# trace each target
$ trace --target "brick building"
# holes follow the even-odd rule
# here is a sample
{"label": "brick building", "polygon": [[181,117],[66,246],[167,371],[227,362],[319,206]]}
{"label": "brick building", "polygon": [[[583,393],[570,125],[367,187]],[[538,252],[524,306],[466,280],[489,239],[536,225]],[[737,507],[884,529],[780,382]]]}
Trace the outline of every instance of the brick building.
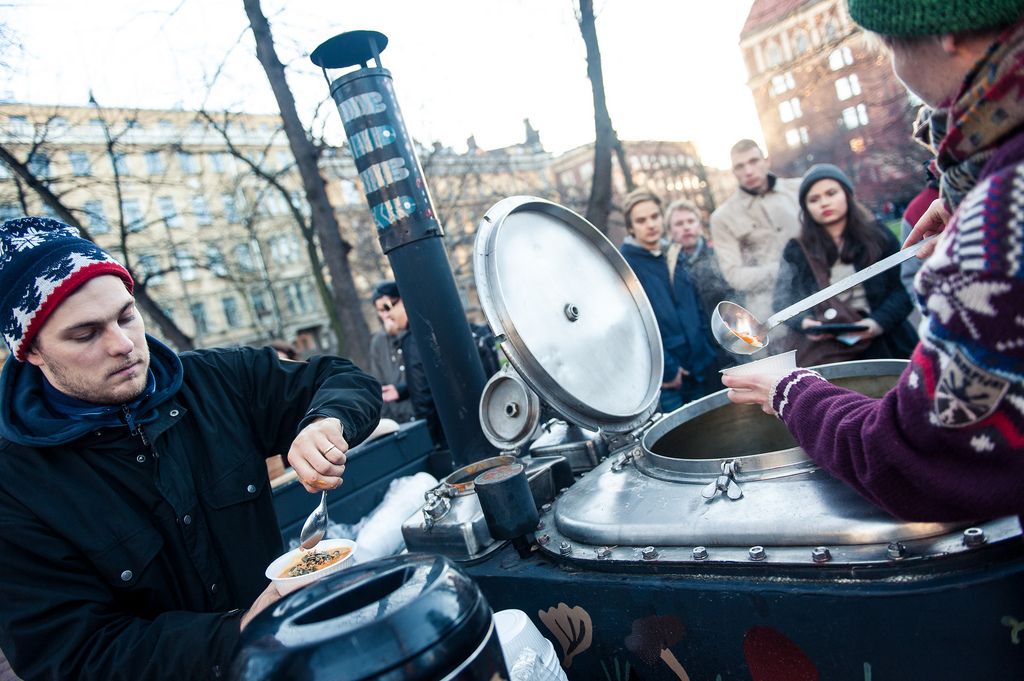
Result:
{"label": "brick building", "polygon": [[930,155],[909,138],[919,101],[909,95],[893,74],[887,56],[868,44],[862,31],[849,18],[843,0],[754,0],[741,34],[740,45],[773,168],[782,176],[799,176],[813,163],[830,162],[842,167],[855,182],[858,199],[878,212],[891,205],[902,206],[924,183],[923,165]]}

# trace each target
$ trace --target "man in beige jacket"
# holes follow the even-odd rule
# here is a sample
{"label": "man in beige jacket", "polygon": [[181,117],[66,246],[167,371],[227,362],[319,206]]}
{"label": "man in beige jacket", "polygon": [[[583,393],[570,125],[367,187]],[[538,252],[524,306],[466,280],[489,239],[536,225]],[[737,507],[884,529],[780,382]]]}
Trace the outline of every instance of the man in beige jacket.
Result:
{"label": "man in beige jacket", "polygon": [[710,222],[712,239],[724,277],[731,286],[746,297],[746,306],[763,321],[772,314],[772,295],[784,245],[799,234],[799,207],[798,200],[799,178],[779,178],[769,172],[768,160],[754,141],[746,139],[736,142],[731,151],[732,170],[739,183],[738,189],[712,214]]}

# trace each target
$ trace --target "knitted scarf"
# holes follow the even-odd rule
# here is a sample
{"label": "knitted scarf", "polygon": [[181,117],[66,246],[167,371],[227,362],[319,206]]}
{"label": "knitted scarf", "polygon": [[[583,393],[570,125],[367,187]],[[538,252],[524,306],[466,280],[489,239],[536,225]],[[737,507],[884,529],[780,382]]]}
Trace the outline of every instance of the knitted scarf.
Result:
{"label": "knitted scarf", "polygon": [[976,183],[983,169],[1007,134],[1018,130],[1024,121],[1024,21],[1008,28],[998,37],[968,74],[958,96],[949,107],[938,108],[925,117],[919,133],[936,155],[935,163],[940,174],[940,195],[954,211]]}

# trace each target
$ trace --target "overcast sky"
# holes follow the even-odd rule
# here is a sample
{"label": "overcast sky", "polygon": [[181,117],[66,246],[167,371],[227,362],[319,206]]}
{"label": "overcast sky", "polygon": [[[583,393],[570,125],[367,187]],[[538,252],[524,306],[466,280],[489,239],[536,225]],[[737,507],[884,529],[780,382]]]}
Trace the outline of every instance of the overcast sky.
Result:
{"label": "overcast sky", "polygon": [[[312,121],[318,103],[327,96],[327,85],[307,56],[321,41],[346,30],[375,29],[391,39],[381,61],[392,73],[404,116],[412,134],[427,144],[436,140],[460,150],[471,133],[485,149],[523,141],[523,118],[529,117],[549,150],[557,153],[594,140],[593,111],[584,51],[571,0],[375,0],[336,2],[319,0],[263,0],[301,115]],[[5,9],[4,22],[17,45],[2,55],[9,68],[0,72],[0,95],[9,100],[46,104],[85,104],[91,88],[101,105],[155,108],[208,107],[260,113],[276,110],[268,84],[256,59],[241,0],[16,0]],[[613,122],[622,139],[694,140],[706,164],[728,167],[728,148],[739,137],[762,138],[738,47],[739,34],[751,0],[595,0],[608,103]],[[322,112],[334,135],[341,129],[334,109]]]}

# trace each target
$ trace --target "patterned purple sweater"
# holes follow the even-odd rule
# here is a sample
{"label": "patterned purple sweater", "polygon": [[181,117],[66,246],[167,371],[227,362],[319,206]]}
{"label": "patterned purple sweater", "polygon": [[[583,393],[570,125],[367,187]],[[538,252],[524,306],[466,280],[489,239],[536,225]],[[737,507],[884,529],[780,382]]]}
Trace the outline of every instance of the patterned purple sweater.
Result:
{"label": "patterned purple sweater", "polygon": [[935,521],[973,520],[1024,513],[1024,133],[1017,134],[990,160],[976,185],[957,208],[932,257],[925,262],[914,283],[925,315],[920,342],[898,384],[881,399],[873,399],[832,385],[811,370],[798,369],[776,383],[771,392],[772,406],[810,457],[868,499],[898,517],[910,520]]}

